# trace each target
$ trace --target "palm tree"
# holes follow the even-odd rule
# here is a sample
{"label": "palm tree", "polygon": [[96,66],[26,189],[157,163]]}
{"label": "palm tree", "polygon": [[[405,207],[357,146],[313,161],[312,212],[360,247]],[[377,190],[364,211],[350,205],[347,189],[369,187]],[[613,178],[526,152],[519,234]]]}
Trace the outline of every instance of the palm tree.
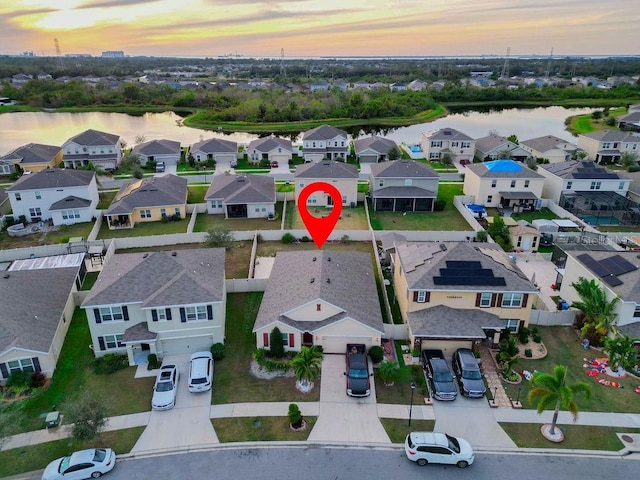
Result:
{"label": "palm tree", "polygon": [[620,366],[625,370],[633,368],[636,364],[637,352],[636,343],[640,342],[640,338],[633,338],[626,334],[605,339],[604,351],[609,354],[609,364],[614,371],[617,371]]}
{"label": "palm tree", "polygon": [[500,342],[500,350],[498,354],[498,360],[502,363],[503,369],[502,376],[508,379],[513,367],[519,361],[519,349],[517,343],[516,337],[510,336]]}
{"label": "palm tree", "polygon": [[298,354],[291,360],[290,365],[293,370],[295,375],[299,382],[301,388],[306,391],[310,391],[313,387],[313,383],[318,379],[320,373],[323,354],[320,350],[316,348],[303,346]]}
{"label": "palm tree", "polygon": [[392,386],[396,381],[400,379],[401,375],[401,370],[397,362],[385,360],[379,364],[377,371],[378,375],[383,382],[385,386]]}
{"label": "palm tree", "polygon": [[615,311],[619,298],[615,297],[610,302],[607,298],[606,292],[594,279],[588,280],[584,277],[580,277],[577,282],[573,282],[571,285],[576,291],[580,298],[580,301],[572,302],[571,307],[579,309],[585,316],[585,323],[582,332],[584,336],[591,326],[602,336],[606,336],[613,324],[617,316]]}
{"label": "palm tree", "polygon": [[539,372],[535,374],[532,379],[532,383],[535,387],[528,393],[528,400],[531,402],[537,401],[537,411],[539,415],[547,408],[554,407],[555,409],[550,430],[550,435],[555,435],[555,429],[560,408],[568,409],[572,414],[575,423],[578,413],[578,407],[574,399],[575,393],[583,393],[588,399],[591,394],[591,387],[587,384],[583,382],[577,382],[571,385],[566,385],[567,366],[558,365],[554,367],[554,374],[547,374]]}

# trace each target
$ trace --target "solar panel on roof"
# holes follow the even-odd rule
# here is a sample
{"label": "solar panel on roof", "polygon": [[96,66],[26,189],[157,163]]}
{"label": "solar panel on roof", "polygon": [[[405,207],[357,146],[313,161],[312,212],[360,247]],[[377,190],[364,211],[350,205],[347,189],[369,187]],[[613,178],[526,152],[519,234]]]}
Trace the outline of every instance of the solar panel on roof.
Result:
{"label": "solar panel on roof", "polygon": [[620,255],[616,255],[609,258],[615,266],[615,270],[613,273],[616,275],[621,275],[633,271],[637,270],[638,268],[637,266],[629,262]]}
{"label": "solar panel on roof", "polygon": [[477,261],[462,261],[448,260],[445,262],[448,268],[461,268],[468,269],[466,268],[479,269],[483,268],[481,262]]}
{"label": "solar panel on roof", "polygon": [[448,275],[444,277],[433,277],[433,281],[435,285],[450,286],[506,286],[506,282],[504,278],[500,277],[478,277],[456,276],[449,277]]}
{"label": "solar panel on roof", "polygon": [[623,284],[623,282],[615,276],[607,276],[603,278],[604,282],[611,287],[614,287]]}
{"label": "solar panel on roof", "polygon": [[470,276],[485,277],[489,277],[493,276],[493,272],[491,269],[473,268],[474,269],[466,268],[440,268],[440,276]]}
{"label": "solar panel on roof", "polygon": [[584,265],[600,277],[603,277],[611,273],[605,268],[597,261],[587,254],[582,254],[577,257]]}

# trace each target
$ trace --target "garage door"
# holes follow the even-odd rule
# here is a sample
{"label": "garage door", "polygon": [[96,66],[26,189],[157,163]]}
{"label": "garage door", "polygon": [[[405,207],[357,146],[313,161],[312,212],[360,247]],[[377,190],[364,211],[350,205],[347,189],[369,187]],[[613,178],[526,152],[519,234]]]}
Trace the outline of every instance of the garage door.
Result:
{"label": "garage door", "polygon": [[279,154],[275,154],[271,156],[272,160],[276,161],[279,163],[285,163],[285,164],[289,162],[289,157],[287,154],[283,154],[277,155]]}
{"label": "garage door", "polygon": [[338,353],[342,354],[345,353],[347,344],[365,344],[368,350],[372,344],[372,341],[370,337],[354,337],[356,338],[340,336],[323,336],[322,341],[323,351],[326,353]]}
{"label": "garage door", "polygon": [[228,153],[230,154],[217,154],[216,157],[216,161],[221,162],[229,162],[229,163],[233,160],[237,160],[237,155],[232,153]]}
{"label": "garage door", "polygon": [[376,163],[378,158],[377,159],[377,155],[360,155],[359,159],[361,163]]}
{"label": "garage door", "polygon": [[421,344],[421,349],[439,349],[443,351],[445,358],[450,359],[458,348],[472,348],[473,342],[469,340],[423,340]]}
{"label": "garage door", "polygon": [[212,335],[208,335],[204,336],[161,340],[161,346],[164,355],[179,355],[196,352],[197,351],[208,351],[213,344]]}

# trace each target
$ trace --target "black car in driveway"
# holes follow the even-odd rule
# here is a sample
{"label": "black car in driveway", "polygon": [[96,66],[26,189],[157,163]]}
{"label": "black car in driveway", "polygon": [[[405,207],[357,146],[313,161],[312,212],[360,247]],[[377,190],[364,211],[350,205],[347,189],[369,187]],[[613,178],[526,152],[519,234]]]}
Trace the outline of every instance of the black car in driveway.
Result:
{"label": "black car in driveway", "polygon": [[368,361],[366,351],[366,346],[363,344],[348,344],[346,354],[346,392],[348,396],[359,397],[370,396],[370,375],[368,369]]}
{"label": "black car in driveway", "polygon": [[422,358],[423,366],[425,370],[428,383],[433,397],[438,400],[447,401],[453,401],[457,396],[457,389],[453,377],[445,359],[442,350],[436,349],[426,349],[422,351]]}
{"label": "black car in driveway", "polygon": [[462,394],[470,398],[480,398],[484,397],[486,390],[485,384],[477,361],[471,349],[461,348],[454,353],[452,362],[454,372],[457,378],[460,388]]}

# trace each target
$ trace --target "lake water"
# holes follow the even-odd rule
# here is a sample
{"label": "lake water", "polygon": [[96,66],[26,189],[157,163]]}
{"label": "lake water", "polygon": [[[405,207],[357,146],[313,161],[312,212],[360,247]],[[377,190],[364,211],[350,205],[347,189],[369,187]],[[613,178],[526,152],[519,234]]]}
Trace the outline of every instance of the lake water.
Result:
{"label": "lake water", "polygon": [[[143,135],[147,140],[164,138],[181,142],[183,146],[214,137],[223,138],[245,144],[255,139],[257,135],[239,132],[226,134],[187,127],[181,124],[181,117],[172,112],[146,114],[138,116],[116,113],[91,112],[75,113],[35,112],[0,113],[0,155],[20,146],[31,142],[55,145],[62,145],[68,138],[89,128],[120,135],[131,147],[137,135]],[[432,122],[381,131],[379,133],[399,143],[416,144],[420,142],[422,132],[447,127],[455,128],[474,138],[485,136],[491,131],[496,131],[504,136],[515,134],[522,140],[545,135],[553,135],[575,142],[571,134],[565,130],[564,122],[567,117],[592,112],[594,108],[581,108],[545,107],[530,109],[507,109],[485,113],[473,111],[452,114]]]}

